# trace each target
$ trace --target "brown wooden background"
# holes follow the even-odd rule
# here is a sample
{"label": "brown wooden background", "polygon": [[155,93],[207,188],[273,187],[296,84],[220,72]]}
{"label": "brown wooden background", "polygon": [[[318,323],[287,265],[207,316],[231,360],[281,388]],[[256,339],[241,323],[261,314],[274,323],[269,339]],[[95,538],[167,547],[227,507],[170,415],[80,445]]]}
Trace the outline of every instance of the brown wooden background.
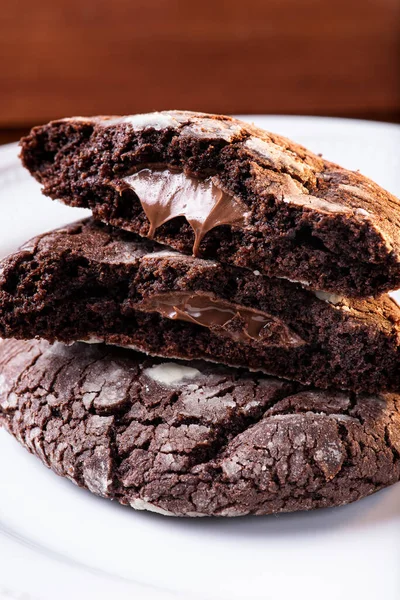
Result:
{"label": "brown wooden background", "polygon": [[29,126],[57,117],[80,114],[120,114],[168,108],[185,108],[224,113],[272,113],[340,115],[400,121],[400,0],[205,0],[201,2],[173,0],[13,0],[2,4],[0,19],[0,141],[14,139]]}

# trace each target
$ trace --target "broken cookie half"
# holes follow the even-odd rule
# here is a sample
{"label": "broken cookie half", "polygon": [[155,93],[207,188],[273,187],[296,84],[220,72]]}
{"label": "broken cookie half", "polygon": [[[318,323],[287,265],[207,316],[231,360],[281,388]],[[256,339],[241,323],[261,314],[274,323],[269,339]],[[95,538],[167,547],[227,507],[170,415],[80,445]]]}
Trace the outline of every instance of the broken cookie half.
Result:
{"label": "broken cookie half", "polygon": [[39,337],[52,341],[106,343],[137,349],[152,355],[192,360],[202,359],[263,372],[325,388],[331,386],[356,391],[395,390],[400,380],[399,328],[400,309],[390,297],[385,295],[377,299],[358,300],[324,292],[313,292],[285,279],[271,278],[231,266],[178,253],[152,242],[88,219],[37,237],[2,261],[0,280],[0,336],[24,339]]}
{"label": "broken cookie half", "polygon": [[44,194],[71,205],[89,207],[97,219],[169,245],[180,252],[260,271],[268,275],[299,281],[312,288],[352,297],[376,296],[383,292],[400,287],[400,201],[362,175],[334,165],[293,142],[230,117],[181,111],[166,111],[158,113],[120,117],[69,118],[36,127],[21,142],[23,163],[42,185]]}

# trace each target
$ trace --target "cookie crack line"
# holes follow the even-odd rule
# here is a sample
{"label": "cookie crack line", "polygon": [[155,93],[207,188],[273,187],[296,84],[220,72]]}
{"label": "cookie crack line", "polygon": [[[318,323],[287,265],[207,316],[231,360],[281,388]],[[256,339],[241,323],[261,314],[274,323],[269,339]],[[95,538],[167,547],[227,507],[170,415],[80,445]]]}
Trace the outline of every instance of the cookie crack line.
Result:
{"label": "cookie crack line", "polygon": [[[5,412],[3,406],[5,405],[8,409],[8,400],[11,394],[17,396],[16,391],[20,382],[25,375],[24,371],[21,371],[13,382],[11,388],[7,392],[7,397],[3,403],[0,403],[0,412]],[[27,369],[33,367],[39,361],[41,357],[40,352],[32,357],[31,362],[28,364]],[[0,337],[0,345],[2,344],[2,340]]]}

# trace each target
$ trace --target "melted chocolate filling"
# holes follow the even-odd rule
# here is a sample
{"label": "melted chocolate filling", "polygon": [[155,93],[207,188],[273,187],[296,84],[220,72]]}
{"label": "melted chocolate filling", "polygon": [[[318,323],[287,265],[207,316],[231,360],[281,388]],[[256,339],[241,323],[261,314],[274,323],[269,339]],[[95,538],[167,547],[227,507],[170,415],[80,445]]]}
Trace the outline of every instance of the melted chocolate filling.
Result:
{"label": "melted chocolate filling", "polygon": [[218,187],[216,177],[208,177],[204,179],[198,179],[188,176],[182,172],[173,172],[167,169],[157,170],[145,168],[123,179],[124,183],[135,192],[150,223],[148,237],[152,238],[157,228],[171,219],[181,216],[185,217],[195,233],[195,239],[192,254],[197,255],[200,243],[207,232],[216,227],[223,224],[243,226],[247,217],[246,207],[242,201],[228,194]]}
{"label": "melted chocolate filling", "polygon": [[174,292],[155,295],[145,300],[134,308],[141,310],[158,312],[164,317],[174,320],[181,320],[193,323],[212,329],[222,330],[226,334],[240,342],[248,342],[253,340],[269,346],[298,346],[304,344],[303,340],[278,319],[264,312],[231,303],[221,299],[217,299],[205,293],[181,292]]}

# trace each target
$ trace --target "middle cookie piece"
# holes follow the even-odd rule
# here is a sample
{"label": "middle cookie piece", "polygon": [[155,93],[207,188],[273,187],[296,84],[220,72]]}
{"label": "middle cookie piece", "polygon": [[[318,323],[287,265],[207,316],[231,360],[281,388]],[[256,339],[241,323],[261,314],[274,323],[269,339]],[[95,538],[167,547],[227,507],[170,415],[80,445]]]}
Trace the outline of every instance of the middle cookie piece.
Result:
{"label": "middle cookie piece", "polygon": [[89,219],[40,236],[27,243],[16,253],[4,259],[0,267],[0,336],[30,339],[37,336],[48,340],[102,342],[135,348],[153,355],[189,359],[203,359],[235,366],[242,366],[321,387],[333,386],[356,391],[371,391],[397,388],[400,380],[399,339],[400,308],[388,295],[378,299],[352,300],[323,292],[313,292],[287,280],[267,277],[258,273],[184,255]]}

